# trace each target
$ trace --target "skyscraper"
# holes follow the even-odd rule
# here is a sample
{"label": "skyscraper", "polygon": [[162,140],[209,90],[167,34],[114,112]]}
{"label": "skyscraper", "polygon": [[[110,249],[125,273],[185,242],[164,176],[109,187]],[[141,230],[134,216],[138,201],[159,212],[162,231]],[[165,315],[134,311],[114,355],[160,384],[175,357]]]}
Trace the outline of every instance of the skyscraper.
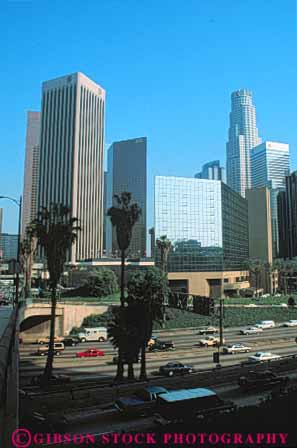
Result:
{"label": "skyscraper", "polygon": [[105,90],[83,74],[79,72],[42,83],[42,109],[40,151],[40,159],[39,206],[49,206],[50,202],[61,203],[70,207],[73,216],[78,218],[82,229],[78,234],[77,240],[71,249],[70,260],[72,261],[98,257],[102,255],[103,239],[103,184],[104,178],[103,163]]}
{"label": "skyscraper", "polygon": [[225,168],[220,166],[220,162],[219,160],[215,160],[207,163],[202,166],[202,170],[201,172],[196,174],[195,178],[199,179],[220,180],[226,183]]}
{"label": "skyscraper", "polygon": [[24,236],[27,226],[32,220],[36,218],[37,208],[38,180],[39,159],[40,143],[40,112],[29,111],[27,115],[26,149],[25,152],[24,181],[23,196],[22,219],[22,236]]}
{"label": "skyscraper", "polygon": [[278,195],[278,213],[279,223],[280,245],[280,258],[287,258],[291,259],[297,256],[297,170],[290,175],[286,177],[286,190]]}
{"label": "skyscraper", "polygon": [[[113,197],[115,194],[119,195],[123,192],[130,192],[132,195],[132,201],[137,202],[141,208],[142,212],[140,220],[134,225],[131,243],[127,253],[131,256],[138,257],[146,255],[146,211],[147,189],[147,141],[146,137],[142,137],[123,141],[114,142],[108,149],[108,164],[107,209],[113,204]],[[107,252],[115,252],[118,248],[115,233],[112,229],[109,218],[107,221]]]}
{"label": "skyscraper", "polygon": [[289,174],[290,166],[289,145],[284,143],[266,141],[251,150],[251,163],[252,185],[253,188],[262,187],[269,187],[270,193],[272,228],[273,254],[274,258],[278,256],[279,248],[279,235],[278,226],[277,203],[277,196],[280,191],[284,191],[286,183],[286,178]]}
{"label": "skyscraper", "polygon": [[232,93],[231,98],[231,105],[230,122],[228,140],[226,147],[227,153],[227,183],[231,188],[239,193],[244,197],[245,195],[245,190],[251,188],[250,150],[262,142],[258,135],[258,130],[256,126],[256,110],[252,100],[252,92],[246,89],[241,89]]}

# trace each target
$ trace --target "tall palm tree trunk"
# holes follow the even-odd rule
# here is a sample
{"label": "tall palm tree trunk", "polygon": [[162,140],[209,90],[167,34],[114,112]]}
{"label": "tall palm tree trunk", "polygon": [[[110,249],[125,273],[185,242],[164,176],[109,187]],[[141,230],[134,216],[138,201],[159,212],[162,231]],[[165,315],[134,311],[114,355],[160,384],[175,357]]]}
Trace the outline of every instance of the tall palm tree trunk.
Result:
{"label": "tall palm tree trunk", "polygon": [[134,372],[133,361],[129,360],[128,367],[128,378],[129,380],[133,380],[135,379]]}
{"label": "tall palm tree trunk", "polygon": [[123,357],[123,352],[121,346],[119,346],[118,351],[118,356],[117,371],[115,379],[116,382],[121,382],[123,379],[124,374]]}
{"label": "tall palm tree trunk", "polygon": [[147,380],[146,367],[146,340],[144,339],[142,344],[141,351],[141,366],[139,379],[143,380]]}
{"label": "tall palm tree trunk", "polygon": [[124,307],[125,297],[125,289],[124,285],[125,281],[125,252],[123,249],[121,252],[121,289],[120,298],[121,306]]}
{"label": "tall palm tree trunk", "polygon": [[50,334],[49,347],[46,365],[45,367],[44,374],[45,379],[49,380],[51,378],[52,374],[53,367],[54,351],[54,345],[55,327],[56,305],[57,301],[56,292],[56,285],[52,287],[51,304],[51,311],[50,330]]}

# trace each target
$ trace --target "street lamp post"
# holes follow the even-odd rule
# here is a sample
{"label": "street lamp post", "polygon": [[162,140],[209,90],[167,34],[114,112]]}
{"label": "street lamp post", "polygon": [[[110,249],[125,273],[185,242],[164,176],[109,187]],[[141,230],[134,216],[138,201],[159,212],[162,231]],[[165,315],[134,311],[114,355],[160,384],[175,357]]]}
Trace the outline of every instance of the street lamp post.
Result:
{"label": "street lamp post", "polygon": [[7,199],[13,202],[19,207],[18,224],[18,236],[17,253],[17,257],[16,276],[16,280],[15,303],[15,307],[18,308],[19,298],[19,281],[20,261],[20,249],[21,229],[21,221],[22,201],[22,196],[20,196],[19,202],[17,199],[7,196],[0,196],[0,199]]}

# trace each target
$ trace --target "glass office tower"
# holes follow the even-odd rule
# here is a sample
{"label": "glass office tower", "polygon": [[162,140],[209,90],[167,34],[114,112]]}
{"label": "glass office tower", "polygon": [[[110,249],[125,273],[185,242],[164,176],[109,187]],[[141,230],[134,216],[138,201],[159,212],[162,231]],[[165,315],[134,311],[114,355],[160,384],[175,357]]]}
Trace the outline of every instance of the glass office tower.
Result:
{"label": "glass office tower", "polygon": [[[155,181],[155,235],[156,239],[165,234],[174,243],[168,258],[168,272],[180,272],[240,270],[245,267],[245,263],[248,258],[248,217],[247,201],[220,181],[177,177],[156,176]],[[156,249],[156,263],[159,255]]]}
{"label": "glass office tower", "polygon": [[284,143],[266,141],[252,149],[251,154],[251,162],[252,184],[252,188],[265,187],[269,188],[270,193],[272,228],[273,258],[278,257],[279,253],[279,237],[278,222],[277,201],[277,197],[280,192],[285,190],[286,182],[286,178],[289,174],[290,168],[290,164],[289,145]]}

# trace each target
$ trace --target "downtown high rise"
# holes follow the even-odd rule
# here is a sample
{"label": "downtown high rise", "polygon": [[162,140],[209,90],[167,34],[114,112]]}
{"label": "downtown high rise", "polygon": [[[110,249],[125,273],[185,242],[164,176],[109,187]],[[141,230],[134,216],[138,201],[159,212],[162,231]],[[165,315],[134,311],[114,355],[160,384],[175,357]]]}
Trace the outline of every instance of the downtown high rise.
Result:
{"label": "downtown high rise", "polygon": [[27,115],[27,121],[26,142],[25,155],[24,178],[23,196],[22,217],[22,236],[25,235],[26,228],[29,223],[36,218],[38,203],[37,205],[38,195],[39,169],[40,137],[40,112],[29,111]]}
{"label": "downtown high rise", "polygon": [[39,195],[38,202],[39,206],[48,206],[52,203],[61,203],[71,209],[72,216],[78,218],[82,230],[78,234],[77,240],[72,247],[69,259],[73,261],[101,257],[103,247],[103,191],[104,173],[103,168],[104,132],[105,90],[80,72],[79,72],[44,82],[42,88],[42,104],[40,150]]}
{"label": "downtown high rise", "polygon": [[251,188],[251,174],[250,155],[251,149],[261,143],[261,139],[259,138],[258,131],[256,124],[256,110],[253,103],[252,92],[246,89],[241,89],[232,93],[231,98],[231,108],[228,141],[226,146],[227,172],[227,184],[235,191],[245,197],[245,190]]}
{"label": "downtown high rise", "polygon": [[290,162],[289,145],[284,143],[269,141],[265,141],[251,150],[251,164],[252,188],[267,187],[270,192],[272,231],[273,257],[276,258],[279,254],[279,237],[278,220],[277,197],[280,192],[285,190],[286,184],[286,176],[288,176],[290,171]]}
{"label": "downtown high rise", "polygon": [[[146,214],[147,192],[147,141],[146,137],[142,137],[121,141],[115,142],[108,148],[108,163],[107,186],[107,209],[113,205],[113,195],[119,195],[123,192],[129,192],[132,196],[132,202],[136,202],[140,207],[142,212],[139,221],[134,225],[131,242],[127,252],[130,257],[141,257],[146,256]],[[106,222],[107,227],[106,231],[107,247],[107,253],[115,253],[119,249],[117,243],[115,231],[112,229],[109,217]]]}

